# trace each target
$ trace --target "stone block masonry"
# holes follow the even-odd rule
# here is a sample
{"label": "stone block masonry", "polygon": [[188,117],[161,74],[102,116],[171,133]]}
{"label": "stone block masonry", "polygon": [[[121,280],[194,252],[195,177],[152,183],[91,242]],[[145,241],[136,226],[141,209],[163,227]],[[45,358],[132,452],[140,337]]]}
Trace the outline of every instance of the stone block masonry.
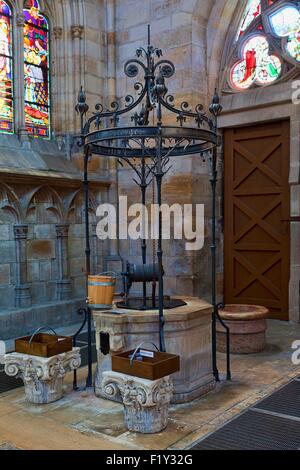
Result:
{"label": "stone block masonry", "polygon": [[[64,188],[34,183],[28,184],[7,182],[0,193],[0,206],[6,204],[5,208],[0,210],[0,341],[31,333],[37,327],[46,325],[61,326],[80,321],[75,310],[85,305],[85,248],[81,184],[80,178],[75,187]],[[93,237],[92,268],[97,272],[100,268],[103,250],[97,237]],[[95,201],[94,209],[95,211],[102,190],[101,188],[92,195]],[[95,216],[91,210],[91,234],[95,232],[94,228]]]}

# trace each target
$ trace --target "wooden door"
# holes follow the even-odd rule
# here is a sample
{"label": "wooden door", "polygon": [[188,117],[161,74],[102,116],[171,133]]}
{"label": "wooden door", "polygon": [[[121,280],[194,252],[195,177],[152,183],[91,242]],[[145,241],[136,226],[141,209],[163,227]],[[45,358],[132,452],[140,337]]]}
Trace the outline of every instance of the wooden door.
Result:
{"label": "wooden door", "polygon": [[236,128],[225,130],[225,151],[224,160],[225,181],[224,194],[225,200],[224,213],[225,252],[224,256],[225,288],[225,303],[259,304],[270,308],[270,317],[288,321],[288,290],[290,266],[290,237],[288,220],[290,215],[289,178],[289,149],[290,133],[288,120],[255,126]]}

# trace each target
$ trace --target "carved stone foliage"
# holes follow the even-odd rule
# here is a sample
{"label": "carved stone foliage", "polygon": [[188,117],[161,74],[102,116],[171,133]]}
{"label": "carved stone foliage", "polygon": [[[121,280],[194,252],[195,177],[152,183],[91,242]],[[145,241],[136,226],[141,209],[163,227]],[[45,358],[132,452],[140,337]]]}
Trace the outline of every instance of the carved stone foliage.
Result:
{"label": "carved stone foliage", "polygon": [[68,372],[79,368],[81,364],[80,348],[73,348],[72,351],[48,358],[37,357],[24,354],[15,353],[9,354],[4,356],[5,372],[8,376],[22,379],[24,383],[26,397],[29,402],[37,404],[44,404],[53,402],[59,400],[63,394],[63,383],[65,376]]}
{"label": "carved stone foliage", "polygon": [[63,28],[61,27],[54,27],[53,30],[53,35],[56,40],[61,39],[63,35]]}
{"label": "carved stone foliage", "polygon": [[80,25],[73,25],[71,28],[72,39],[83,39],[84,31],[84,26]]}
{"label": "carved stone foliage", "polygon": [[115,399],[120,395],[124,404],[125,422],[126,426],[130,431],[142,433],[146,434],[157,433],[165,429],[168,423],[168,410],[173,391],[173,386],[169,376],[152,381],[111,371],[103,373],[102,388],[105,396],[110,399]]}

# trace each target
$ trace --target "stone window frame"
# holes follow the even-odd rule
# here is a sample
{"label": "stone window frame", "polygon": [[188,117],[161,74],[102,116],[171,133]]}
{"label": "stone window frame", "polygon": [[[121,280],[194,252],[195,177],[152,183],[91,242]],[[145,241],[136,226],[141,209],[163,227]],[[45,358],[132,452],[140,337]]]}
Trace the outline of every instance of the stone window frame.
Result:
{"label": "stone window frame", "polygon": [[4,139],[13,139],[17,135],[22,143],[34,139],[45,141],[53,140],[53,123],[52,118],[53,104],[52,81],[52,75],[51,71],[52,65],[52,45],[51,47],[53,29],[52,24],[52,17],[51,13],[47,7],[45,0],[39,0],[40,12],[47,20],[49,27],[49,71],[50,117],[50,135],[49,139],[36,136],[32,136],[27,132],[25,120],[25,103],[24,80],[24,27],[23,0],[21,3],[17,0],[5,0],[11,9],[12,19],[12,32],[13,54],[13,89],[14,117],[14,132],[9,134],[5,133],[0,133],[0,146]]}
{"label": "stone window frame", "polygon": [[[247,4],[247,0],[243,5],[231,33],[229,53],[227,61],[226,70],[223,79],[223,93],[229,94],[246,93],[255,88],[263,88],[271,86],[275,84],[287,82],[297,77],[299,73],[300,63],[295,60],[286,52],[285,47],[287,42],[287,38],[276,38],[273,31],[270,21],[270,15],[289,5],[298,6],[297,0],[277,0],[273,5],[269,5],[267,0],[261,0],[262,11],[260,16],[253,20],[243,35],[237,41],[237,31],[240,26],[243,15]],[[263,85],[258,85],[254,82],[247,88],[243,90],[235,88],[231,81],[231,72],[233,67],[241,58],[242,49],[245,43],[255,35],[260,35],[265,36],[269,43],[270,49],[270,53],[279,56],[282,62],[282,69],[281,76],[276,80],[271,83]],[[262,22],[263,30],[256,29]]]}

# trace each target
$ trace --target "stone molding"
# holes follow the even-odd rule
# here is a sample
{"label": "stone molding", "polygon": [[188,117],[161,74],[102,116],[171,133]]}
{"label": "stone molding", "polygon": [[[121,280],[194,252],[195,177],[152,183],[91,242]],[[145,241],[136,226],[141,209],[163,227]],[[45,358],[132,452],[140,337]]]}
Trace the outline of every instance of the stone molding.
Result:
{"label": "stone molding", "polygon": [[130,431],[144,433],[156,433],[165,429],[168,423],[168,410],[173,392],[173,387],[172,382],[169,376],[153,381],[111,371],[103,372],[102,387],[105,396],[110,399],[115,399],[120,395],[124,406],[125,416],[125,422],[126,426]]}
{"label": "stone molding", "polygon": [[57,355],[50,358],[45,358],[29,355],[17,353],[8,354],[4,356],[5,372],[8,376],[22,379],[25,387],[25,394],[29,402],[38,404],[49,403],[59,400],[63,394],[63,380],[68,372],[79,368],[81,364],[80,348],[73,348],[73,350],[68,352]]}

